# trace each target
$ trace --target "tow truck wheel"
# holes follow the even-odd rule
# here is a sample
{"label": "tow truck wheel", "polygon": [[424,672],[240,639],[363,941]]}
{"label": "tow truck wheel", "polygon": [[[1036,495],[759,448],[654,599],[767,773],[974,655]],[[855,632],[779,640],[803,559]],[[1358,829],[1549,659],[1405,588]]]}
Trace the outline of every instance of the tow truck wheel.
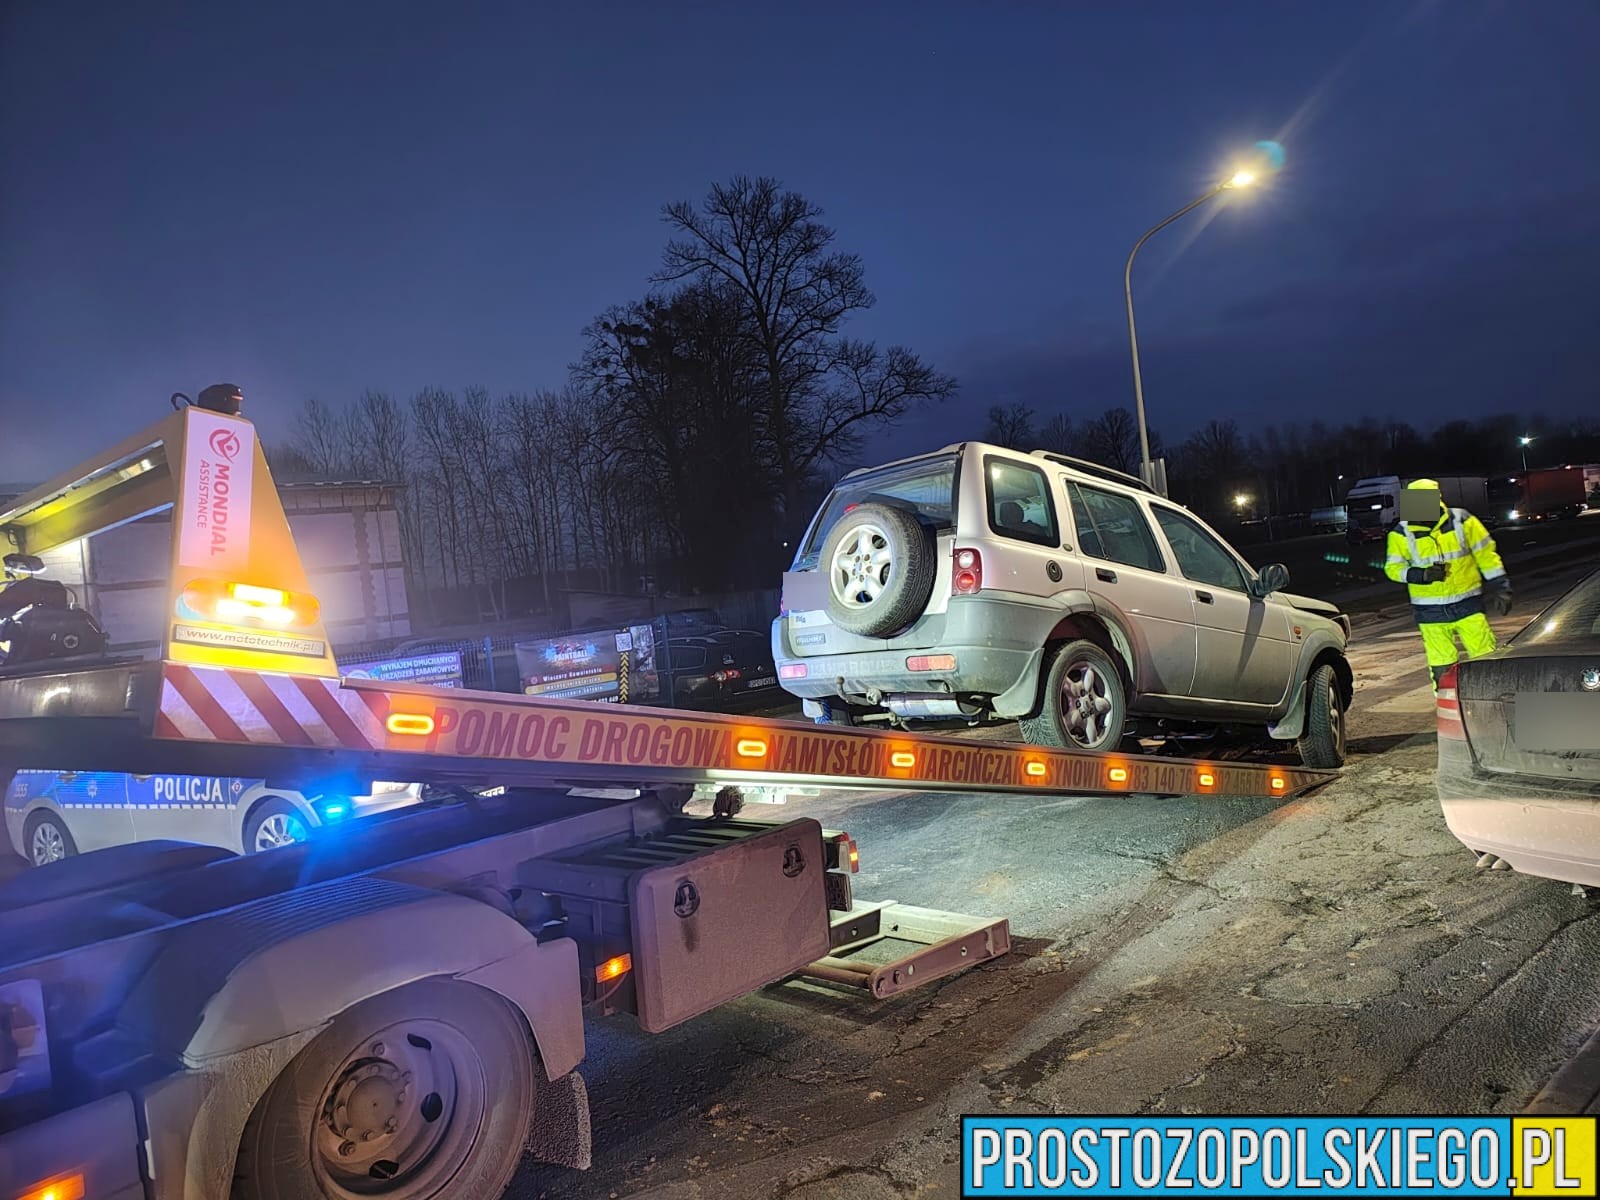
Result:
{"label": "tow truck wheel", "polygon": [[264,1095],[246,1125],[236,1162],[233,1200],[352,1200],[376,1197],[404,1200],[501,1196],[517,1170],[534,1116],[534,1048],[521,1015],[499,996],[470,984],[429,981],[408,985],[355,1006],[340,1015],[296,1056]]}
{"label": "tow truck wheel", "polygon": [[39,811],[29,818],[25,831],[24,843],[29,861],[35,867],[46,865],[77,854],[78,850],[70,833],[58,818],[47,811]]}

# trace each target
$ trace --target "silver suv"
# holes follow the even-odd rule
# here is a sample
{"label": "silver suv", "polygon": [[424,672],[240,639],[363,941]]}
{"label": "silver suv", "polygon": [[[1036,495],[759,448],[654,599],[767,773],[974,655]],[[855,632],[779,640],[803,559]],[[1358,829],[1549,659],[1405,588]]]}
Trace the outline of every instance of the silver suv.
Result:
{"label": "silver suv", "polygon": [[1206,524],[1130,476],[1065,456],[968,443],[846,475],[816,513],[784,582],[782,608],[771,635],[781,687],[804,700],[806,715],[823,722],[1017,719],[1028,742],[1067,749],[1114,750],[1127,734],[1252,726],[1297,745],[1308,767],[1342,766],[1352,678],[1345,656],[1350,621],[1331,604],[1287,594],[1288,572],[1281,564],[1254,570]]}

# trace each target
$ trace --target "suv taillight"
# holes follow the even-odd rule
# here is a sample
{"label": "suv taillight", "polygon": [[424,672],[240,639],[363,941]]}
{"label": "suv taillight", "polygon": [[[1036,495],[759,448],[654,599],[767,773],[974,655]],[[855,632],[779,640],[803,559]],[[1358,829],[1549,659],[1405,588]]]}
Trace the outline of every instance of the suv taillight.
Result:
{"label": "suv taillight", "polygon": [[1461,740],[1465,738],[1464,727],[1460,709],[1458,693],[1459,664],[1453,664],[1441,675],[1436,686],[1436,716],[1438,736]]}
{"label": "suv taillight", "polygon": [[976,549],[959,548],[954,551],[953,560],[952,591],[954,595],[973,595],[982,589],[983,569],[981,554]]}

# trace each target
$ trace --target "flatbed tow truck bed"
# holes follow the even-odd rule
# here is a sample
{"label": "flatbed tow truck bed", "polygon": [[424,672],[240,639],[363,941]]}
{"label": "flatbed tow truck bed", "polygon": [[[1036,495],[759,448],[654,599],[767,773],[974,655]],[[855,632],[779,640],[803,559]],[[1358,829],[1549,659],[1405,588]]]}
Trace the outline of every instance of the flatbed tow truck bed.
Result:
{"label": "flatbed tow truck bed", "polygon": [[[0,886],[0,1196],[39,1200],[213,1200],[275,1196],[495,1197],[525,1154],[580,1168],[588,1165],[588,1109],[581,1076],[584,1013],[630,1012],[647,1032],[665,1031],[742,994],[803,974],[881,999],[1008,952],[1008,922],[854,899],[855,842],[812,819],[688,818],[682,808],[695,787],[752,784],[912,790],[1298,794],[1327,780],[1322,772],[1167,760],[1131,760],[924,736],[341,679],[253,429],[245,419],[190,407],[0,512],[0,531],[30,555],[169,506],[173,511],[172,571],[159,660],[62,663],[0,674],[0,776],[29,767],[247,775],[283,786],[360,787],[374,779],[405,779],[451,790],[451,802],[374,817],[298,846],[246,858],[178,843],[134,843],[48,866]],[[889,938],[915,948],[884,955]]]}

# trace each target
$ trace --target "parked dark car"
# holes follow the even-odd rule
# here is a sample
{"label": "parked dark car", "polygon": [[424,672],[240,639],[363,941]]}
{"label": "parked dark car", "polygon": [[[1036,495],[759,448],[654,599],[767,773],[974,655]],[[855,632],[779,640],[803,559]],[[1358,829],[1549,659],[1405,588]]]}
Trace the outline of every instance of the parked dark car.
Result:
{"label": "parked dark car", "polygon": [[669,632],[666,661],[673,707],[720,711],[747,709],[781,701],[785,694],[778,688],[769,639],[765,633],[707,627],[693,633]]}
{"label": "parked dark car", "polygon": [[1438,690],[1438,793],[1448,826],[1457,839],[1482,857],[1482,865],[1504,865],[1525,873],[1587,886],[1600,886],[1600,571],[1595,571],[1546,609],[1494,654],[1453,666],[1441,677]]}

